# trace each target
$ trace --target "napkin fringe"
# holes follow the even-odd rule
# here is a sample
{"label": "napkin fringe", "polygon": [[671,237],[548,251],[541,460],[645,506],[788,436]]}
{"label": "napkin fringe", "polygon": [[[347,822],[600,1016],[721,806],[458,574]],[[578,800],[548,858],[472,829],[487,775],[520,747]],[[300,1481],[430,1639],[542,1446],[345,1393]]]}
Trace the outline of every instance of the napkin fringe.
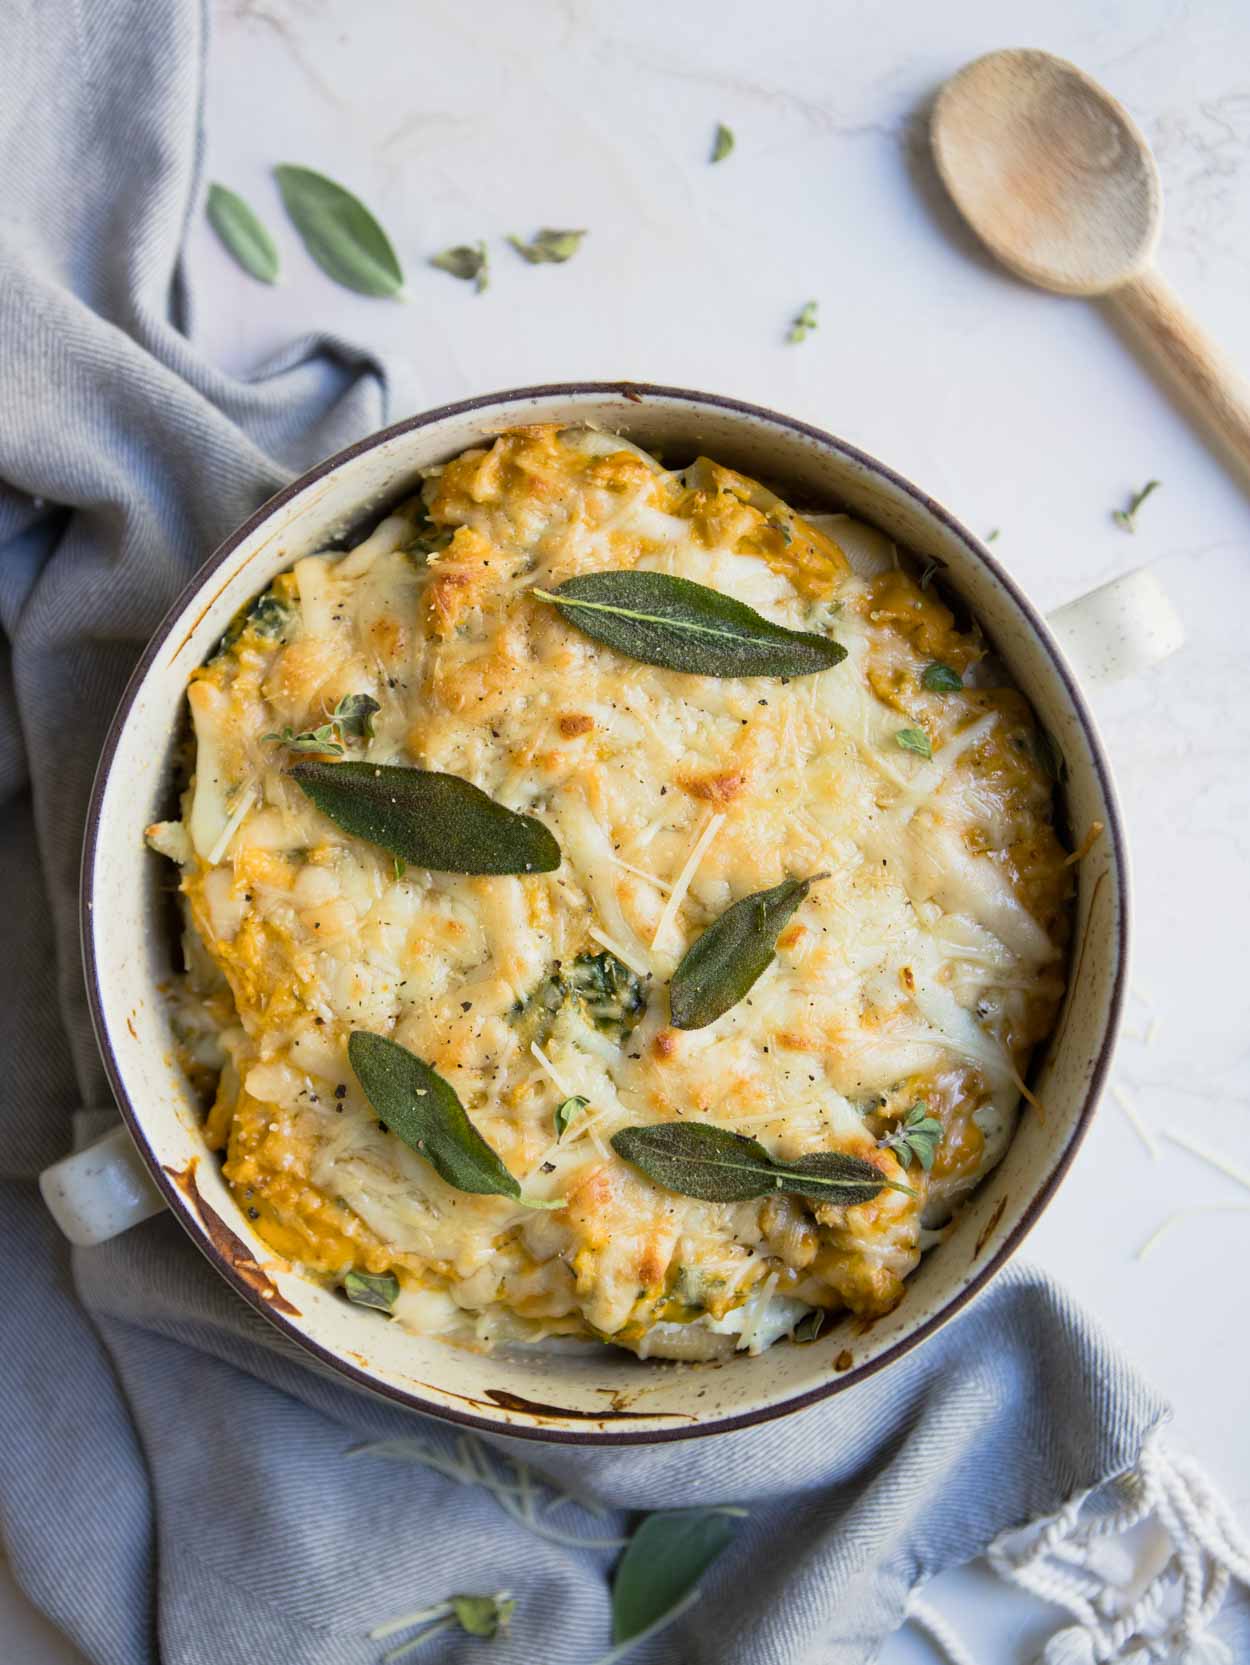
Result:
{"label": "napkin fringe", "polygon": [[[1208,1631],[1234,1579],[1250,1588],[1250,1548],[1231,1510],[1198,1462],[1170,1451],[1156,1432],[1146,1440],[1136,1466],[1113,1483],[1122,1501],[1109,1508],[1106,1488],[1081,1491],[1056,1513],[999,1536],[986,1551],[990,1568],[1003,1580],[1067,1611],[1076,1622],[1053,1634],[1038,1657],[1037,1665],[1116,1665],[1120,1661],[1181,1665],[1234,1665],[1231,1650]],[[950,1665],[977,1665],[952,1623],[915,1594],[908,1605],[908,1618],[927,1635]],[[1124,1537],[1150,1523],[1166,1538],[1166,1550],[1143,1575]]]}

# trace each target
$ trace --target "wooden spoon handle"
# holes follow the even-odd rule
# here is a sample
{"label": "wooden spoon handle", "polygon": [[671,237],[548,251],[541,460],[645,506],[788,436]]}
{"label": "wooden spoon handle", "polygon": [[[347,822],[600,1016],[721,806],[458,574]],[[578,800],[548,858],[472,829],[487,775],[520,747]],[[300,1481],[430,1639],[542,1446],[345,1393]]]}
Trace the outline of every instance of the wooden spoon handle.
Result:
{"label": "wooden spoon handle", "polygon": [[1108,297],[1135,331],[1155,352],[1177,386],[1250,475],[1250,396],[1230,362],[1184,308],[1156,272],[1149,270],[1113,291]]}

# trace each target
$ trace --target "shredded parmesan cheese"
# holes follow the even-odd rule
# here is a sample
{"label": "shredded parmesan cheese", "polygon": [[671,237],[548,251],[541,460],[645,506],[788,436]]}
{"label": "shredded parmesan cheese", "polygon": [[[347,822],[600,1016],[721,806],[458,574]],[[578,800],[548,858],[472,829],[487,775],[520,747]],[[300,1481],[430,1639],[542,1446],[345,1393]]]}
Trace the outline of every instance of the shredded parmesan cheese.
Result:
{"label": "shredded parmesan cheese", "polygon": [[1143,1243],[1137,1251],[1135,1257],[1139,1262],[1145,1260],[1172,1229],[1186,1219],[1220,1213],[1250,1214],[1250,1204],[1196,1205],[1177,1210],[1168,1216]]}
{"label": "shredded parmesan cheese", "polygon": [[258,789],[255,783],[250,783],[240,792],[234,808],[211,849],[205,857],[206,865],[211,868],[219,864],[227,852],[235,834],[255,803],[258,795]]}
{"label": "shredded parmesan cheese", "polygon": [[691,883],[704,856],[726,819],[725,813],[714,813],[706,821],[674,883],[653,935],[652,946],[653,952],[674,922]]}
{"label": "shredded parmesan cheese", "polygon": [[1162,1132],[1164,1137],[1198,1157],[1245,1188],[1250,1190],[1250,1170],[1229,1162],[1218,1152],[1200,1140],[1171,1128],[1163,1128]]}
{"label": "shredded parmesan cheese", "polygon": [[1143,1120],[1134,1104],[1126,1092],[1118,1084],[1112,1086],[1112,1095],[1123,1112],[1126,1118],[1154,1161],[1160,1161],[1162,1154],[1162,1150],[1154,1134]]}

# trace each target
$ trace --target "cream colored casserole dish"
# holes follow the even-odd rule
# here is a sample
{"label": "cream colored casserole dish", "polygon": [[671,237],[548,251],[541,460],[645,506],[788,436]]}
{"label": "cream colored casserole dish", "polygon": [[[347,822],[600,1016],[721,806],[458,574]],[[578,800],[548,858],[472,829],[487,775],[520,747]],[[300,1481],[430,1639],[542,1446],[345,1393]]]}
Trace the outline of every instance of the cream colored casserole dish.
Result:
{"label": "cream colored casserole dish", "polygon": [[[454,1419],[552,1438],[665,1439],[781,1413],[890,1362],[983,1286],[1050,1195],[1086,1123],[1105,1065],[1123,980],[1124,874],[1115,804],[1087,712],[1047,631],[981,546],[919,492],[840,441],[754,407],[671,390],[601,386],[527,391],[437,412],[365,441],[286,490],[221,550],[167,620],[139,670],[102,763],[85,866],[86,948],[97,1023],[123,1111],[165,1199],[244,1297],[324,1359],[379,1391]],[[788,676],[690,675],[600,640],[559,587],[602,571],[666,574],[730,597],[781,629],[841,645],[841,662]],[[481,874],[420,865],[343,825],[299,782],[309,767],[428,770],[469,782],[505,811],[546,828],[559,858],[540,870]],[[464,1190],[388,1124],[347,1050],[353,1030],[387,1038],[447,1084],[522,1196]],[[620,1135],[677,1123],[744,1135],[787,1175],[835,1152],[876,1176],[866,1195],[803,1193],[785,1177],[766,1195],[715,1201],[621,1148]],[[757,980],[705,1023],[681,1024],[670,983],[693,948],[743,899],[807,879]],[[177,862],[188,976],[167,945],[168,857]],[[1106,829],[1073,861],[1072,838]]]}

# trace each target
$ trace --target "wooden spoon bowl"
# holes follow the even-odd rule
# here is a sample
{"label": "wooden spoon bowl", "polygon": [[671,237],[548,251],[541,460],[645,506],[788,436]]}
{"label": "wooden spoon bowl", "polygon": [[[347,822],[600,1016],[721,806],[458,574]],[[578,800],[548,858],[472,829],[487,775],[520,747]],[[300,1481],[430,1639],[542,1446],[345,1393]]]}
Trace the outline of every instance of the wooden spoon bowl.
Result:
{"label": "wooden spoon bowl", "polygon": [[1074,296],[1107,296],[1184,391],[1243,468],[1250,472],[1250,401],[1218,349],[1177,301],[1152,266],[1161,223],[1161,189],[1155,162],[1145,138],[1121,105],[1102,87],[1070,63],[1038,50],[997,51],[964,67],[942,88],[934,107],[930,137],[938,171],[957,208],[994,255],[1014,273],[1046,289]]}

